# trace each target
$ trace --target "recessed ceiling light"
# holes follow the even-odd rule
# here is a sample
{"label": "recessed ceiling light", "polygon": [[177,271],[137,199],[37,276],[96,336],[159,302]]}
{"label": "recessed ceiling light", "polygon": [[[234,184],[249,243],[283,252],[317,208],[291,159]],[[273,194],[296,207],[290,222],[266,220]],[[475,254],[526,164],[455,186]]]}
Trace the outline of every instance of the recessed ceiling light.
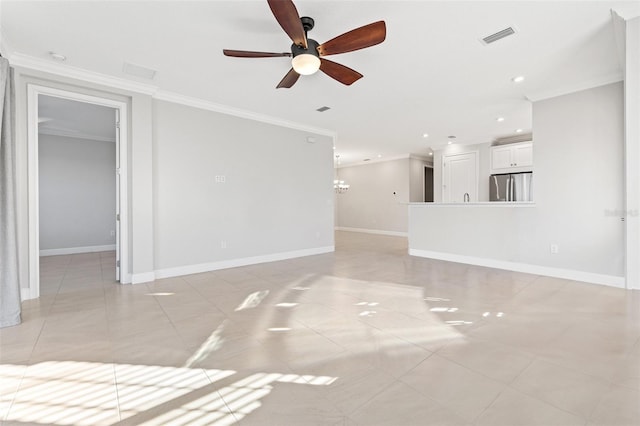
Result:
{"label": "recessed ceiling light", "polygon": [[433,152],[429,152],[428,154],[429,156],[433,156]]}
{"label": "recessed ceiling light", "polygon": [[447,143],[449,145],[451,145],[453,143],[450,139]]}
{"label": "recessed ceiling light", "polygon": [[519,128],[514,131],[517,133],[519,133],[523,132],[523,129]]}
{"label": "recessed ceiling light", "polygon": [[379,158],[382,158],[382,155],[380,154],[379,153],[377,157]]}
{"label": "recessed ceiling light", "polygon": [[58,61],[62,62],[66,60],[66,56],[63,55],[55,52],[49,52],[50,57],[55,60]]}
{"label": "recessed ceiling light", "polygon": [[333,150],[336,150],[336,148],[337,147],[333,146]]}
{"label": "recessed ceiling light", "polygon": [[512,80],[515,83],[519,83],[525,80],[525,77],[523,76],[515,76],[517,77],[513,77]]}
{"label": "recessed ceiling light", "polygon": [[497,117],[496,120],[498,122],[502,122],[506,119],[503,117]]}
{"label": "recessed ceiling light", "polygon": [[425,132],[422,136],[424,137],[422,138],[427,138],[430,136],[426,133]]}

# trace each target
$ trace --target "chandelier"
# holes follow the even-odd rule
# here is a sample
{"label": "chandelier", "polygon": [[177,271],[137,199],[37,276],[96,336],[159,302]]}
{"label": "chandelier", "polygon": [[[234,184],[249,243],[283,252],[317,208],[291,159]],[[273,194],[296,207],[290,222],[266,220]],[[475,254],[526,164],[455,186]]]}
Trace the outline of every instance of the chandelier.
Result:
{"label": "chandelier", "polygon": [[349,189],[350,185],[346,184],[345,181],[341,180],[334,180],[334,189],[336,193],[343,193],[347,191]]}

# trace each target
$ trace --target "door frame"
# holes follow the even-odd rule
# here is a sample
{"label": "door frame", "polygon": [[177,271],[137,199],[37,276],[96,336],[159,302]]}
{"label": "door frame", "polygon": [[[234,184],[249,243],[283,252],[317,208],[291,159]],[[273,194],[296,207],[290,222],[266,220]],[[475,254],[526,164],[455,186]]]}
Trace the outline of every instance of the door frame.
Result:
{"label": "door frame", "polygon": [[127,175],[128,165],[128,142],[127,103],[110,99],[34,84],[27,84],[27,120],[28,132],[27,136],[28,198],[28,287],[26,295],[23,288],[23,299],[39,298],[40,294],[40,268],[39,264],[40,252],[39,235],[40,231],[39,216],[39,170],[38,149],[39,145],[38,134],[38,99],[39,95],[51,96],[76,101],[104,106],[117,109],[119,117],[119,135],[116,148],[117,155],[116,162],[116,180],[119,176],[116,192],[118,196],[116,202],[119,207],[120,221],[116,227],[119,243],[117,249],[120,255],[120,283],[131,283],[128,262],[128,183]]}
{"label": "door frame", "polygon": [[[443,202],[445,202],[446,184],[446,168],[445,164],[446,160],[457,156],[464,155],[473,154],[475,158],[475,187],[476,197],[480,196],[479,195],[479,150],[474,150],[470,151],[467,151],[448,154],[443,154],[442,159],[442,178],[441,198]],[[477,203],[477,197],[475,201]]]}

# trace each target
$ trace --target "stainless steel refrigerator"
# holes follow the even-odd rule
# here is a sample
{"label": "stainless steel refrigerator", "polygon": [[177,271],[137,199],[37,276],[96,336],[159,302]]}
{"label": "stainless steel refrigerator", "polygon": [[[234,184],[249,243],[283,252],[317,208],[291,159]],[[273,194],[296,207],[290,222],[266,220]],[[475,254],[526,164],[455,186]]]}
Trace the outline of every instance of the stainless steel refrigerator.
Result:
{"label": "stainless steel refrigerator", "polygon": [[533,191],[533,172],[522,172],[524,173],[501,174],[490,175],[489,184],[490,201],[499,201],[522,202],[533,201],[532,195]]}

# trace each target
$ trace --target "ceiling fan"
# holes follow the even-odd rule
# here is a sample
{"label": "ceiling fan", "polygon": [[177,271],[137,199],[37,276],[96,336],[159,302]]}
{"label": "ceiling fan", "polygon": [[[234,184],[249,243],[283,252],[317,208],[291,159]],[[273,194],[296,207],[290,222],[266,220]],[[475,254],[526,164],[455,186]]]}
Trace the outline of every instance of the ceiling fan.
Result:
{"label": "ceiling fan", "polygon": [[223,53],[227,56],[245,58],[292,57],[292,68],[284,77],[277,86],[277,88],[291,88],[297,81],[300,75],[310,75],[319,70],[343,84],[350,85],[364,76],[351,68],[323,58],[325,56],[349,52],[376,45],[384,41],[386,36],[386,26],[384,21],[379,21],[352,30],[321,44],[314,40],[307,38],[307,34],[314,26],[314,20],[309,17],[300,17],[296,8],[291,0],[267,0],[273,14],[280,25],[293,42],[291,52],[277,53],[234,50],[224,49]]}

